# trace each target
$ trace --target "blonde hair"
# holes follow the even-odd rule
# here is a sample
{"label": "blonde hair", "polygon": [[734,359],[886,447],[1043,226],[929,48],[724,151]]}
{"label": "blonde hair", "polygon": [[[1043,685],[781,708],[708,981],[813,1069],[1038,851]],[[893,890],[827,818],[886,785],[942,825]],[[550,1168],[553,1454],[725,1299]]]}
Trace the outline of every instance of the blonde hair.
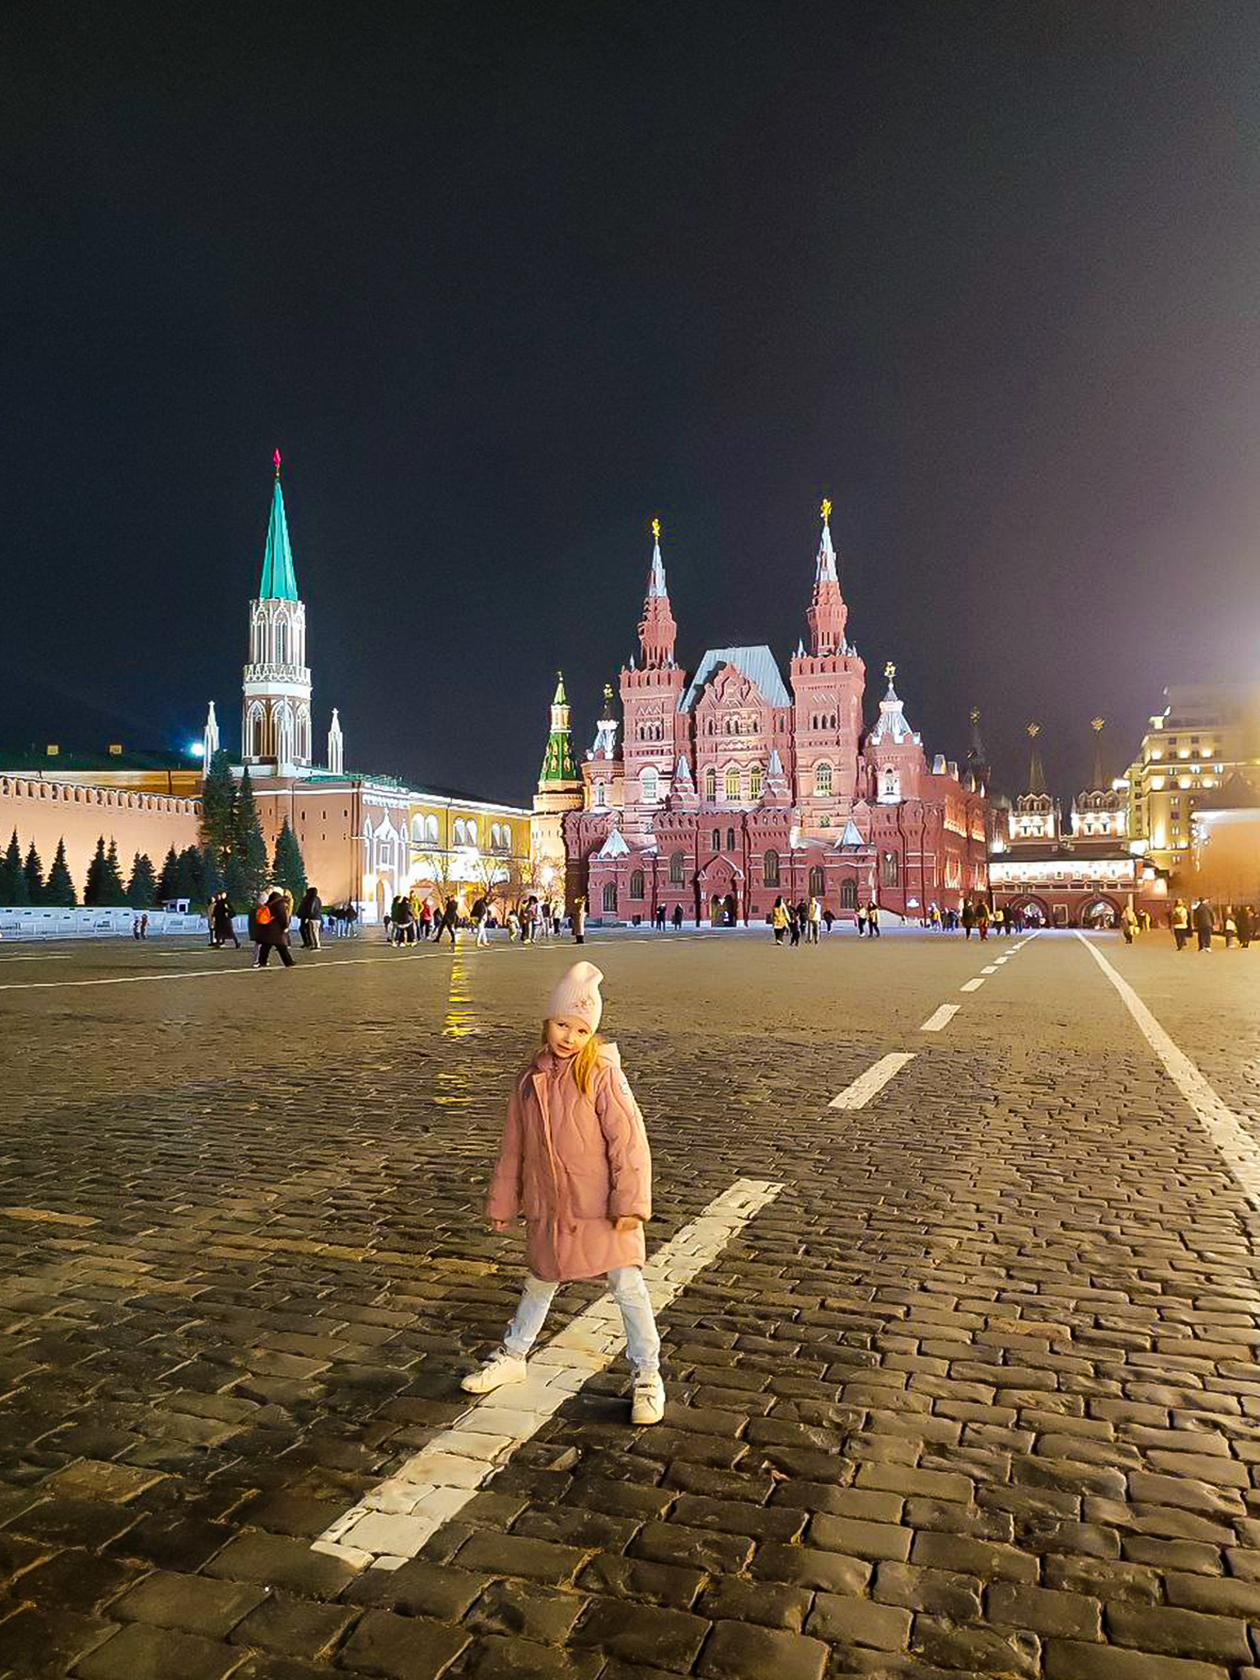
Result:
{"label": "blonde hair", "polygon": [[[596,1066],[603,1042],[598,1033],[592,1033],[582,1049],[576,1053],[571,1062],[573,1075],[579,1089],[583,1096],[589,1097],[592,1091]],[[544,1048],[548,1048],[548,1037],[547,1033],[548,1021],[544,1018],[541,1031],[541,1043]]]}

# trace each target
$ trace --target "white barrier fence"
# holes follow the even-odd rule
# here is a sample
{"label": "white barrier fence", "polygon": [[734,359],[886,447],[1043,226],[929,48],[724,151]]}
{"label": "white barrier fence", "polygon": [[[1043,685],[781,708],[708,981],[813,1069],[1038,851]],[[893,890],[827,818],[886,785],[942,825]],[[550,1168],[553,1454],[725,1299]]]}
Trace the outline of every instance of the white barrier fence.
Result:
{"label": "white barrier fence", "polygon": [[[7,940],[132,937],[134,922],[141,913],[127,908],[0,908],[0,938]],[[207,933],[207,924],[204,915],[149,909],[146,933],[149,938],[172,934]],[[245,932],[246,918],[237,917],[238,932]]]}

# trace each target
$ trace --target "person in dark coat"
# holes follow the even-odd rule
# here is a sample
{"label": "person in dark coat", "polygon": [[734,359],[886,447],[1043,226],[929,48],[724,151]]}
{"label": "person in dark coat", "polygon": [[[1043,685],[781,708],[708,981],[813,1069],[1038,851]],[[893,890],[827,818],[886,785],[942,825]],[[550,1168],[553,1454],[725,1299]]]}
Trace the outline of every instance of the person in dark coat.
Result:
{"label": "person in dark coat", "polygon": [[315,885],[309,885],[297,908],[297,915],[302,943],[305,948],[316,950],[320,949],[319,929],[321,925],[323,908]]}
{"label": "person in dark coat", "polygon": [[435,930],[434,937],[435,941],[439,941],[444,933],[449,933],[452,948],[456,943],[456,930],[458,919],[457,903],[454,897],[450,897]]}
{"label": "person in dark coat", "polygon": [[211,910],[211,922],[212,936],[216,946],[222,946],[230,937],[236,949],[240,949],[240,941],[235,931],[233,923],[234,912],[225,891],[216,895]]}
{"label": "person in dark coat", "polygon": [[1194,906],[1192,918],[1198,941],[1198,950],[1203,951],[1210,951],[1212,942],[1213,926],[1213,915],[1211,906],[1206,899],[1201,898]]}
{"label": "person in dark coat", "polygon": [[275,889],[256,913],[256,930],[258,945],[258,955],[255,962],[255,967],[266,967],[273,948],[277,951],[284,967],[294,966],[289,946],[289,927],[290,919],[283,893]]}
{"label": "person in dark coat", "polygon": [[683,925],[683,910],[680,903],[674,907],[672,915],[672,923],[675,930],[680,931]]}
{"label": "person in dark coat", "polygon": [[1254,913],[1250,905],[1240,905],[1236,912],[1236,924],[1239,941],[1241,948],[1248,948],[1255,929]]}

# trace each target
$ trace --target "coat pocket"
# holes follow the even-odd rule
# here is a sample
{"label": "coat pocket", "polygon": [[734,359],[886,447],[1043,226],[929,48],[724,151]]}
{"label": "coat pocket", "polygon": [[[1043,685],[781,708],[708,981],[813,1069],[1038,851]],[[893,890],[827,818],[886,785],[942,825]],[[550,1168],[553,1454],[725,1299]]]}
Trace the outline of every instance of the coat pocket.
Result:
{"label": "coat pocket", "polygon": [[606,1169],[597,1167],[591,1170],[577,1171],[569,1173],[571,1208],[574,1217],[581,1219],[607,1219],[610,1194],[610,1180]]}

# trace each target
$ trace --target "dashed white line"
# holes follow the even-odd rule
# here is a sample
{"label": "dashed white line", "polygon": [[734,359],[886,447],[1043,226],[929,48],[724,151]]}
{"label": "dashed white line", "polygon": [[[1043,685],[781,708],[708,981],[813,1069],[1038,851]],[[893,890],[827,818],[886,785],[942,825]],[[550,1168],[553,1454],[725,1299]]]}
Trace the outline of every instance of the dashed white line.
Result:
{"label": "dashed white line", "polygon": [[997,966],[995,963],[984,967],[980,972],[984,975],[990,975],[996,972]]}
{"label": "dashed white line", "polygon": [[1077,931],[1077,935],[1114,986],[1136,1023],[1208,1135],[1253,1208],[1260,1211],[1260,1149],[1247,1129],[1226,1105],[1194,1063],[1182,1052],[1130,985],[1085,935]]}
{"label": "dashed white line", "polygon": [[830,1102],[829,1107],[840,1109],[857,1109],[864,1106],[914,1057],[915,1053],[905,1052],[894,1052],[884,1056],[856,1079]]}
{"label": "dashed white line", "polygon": [[[607,1294],[569,1324],[533,1356],[526,1380],[485,1396],[326,1529],[312,1545],[315,1550],[336,1556],[358,1567],[397,1568],[465,1506],[520,1445],[534,1436],[577,1389],[613,1362],[624,1341],[619,1309]],[[779,1183],[741,1179],[707,1205],[703,1212],[654,1254],[643,1271],[654,1307],[659,1313],[717,1258],[724,1247],[785,1187]]]}
{"label": "dashed white line", "polygon": [[960,1010],[961,1006],[954,1004],[941,1004],[922,1025],[919,1030],[925,1032],[937,1032],[942,1030]]}
{"label": "dashed white line", "polygon": [[972,992],[979,989],[986,981],[981,977],[977,977],[966,982],[960,987],[960,991],[965,992]]}

